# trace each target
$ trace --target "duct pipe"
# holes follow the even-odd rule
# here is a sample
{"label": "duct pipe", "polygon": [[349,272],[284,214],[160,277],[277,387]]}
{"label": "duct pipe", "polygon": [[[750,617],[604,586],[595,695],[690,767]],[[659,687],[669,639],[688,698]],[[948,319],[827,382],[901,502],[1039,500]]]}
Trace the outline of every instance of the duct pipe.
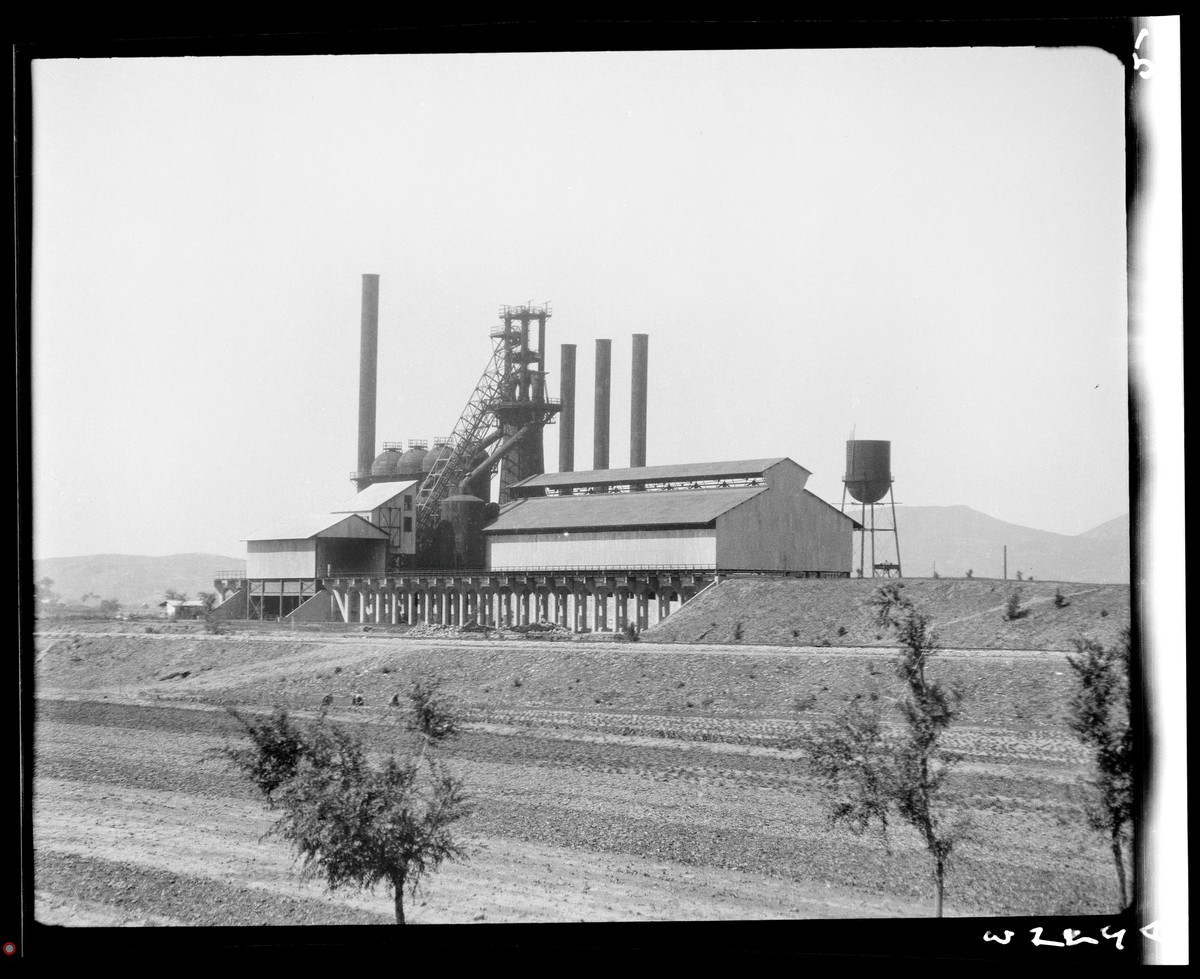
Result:
{"label": "duct pipe", "polygon": [[632,342],[630,466],[636,468],[646,466],[647,406],[648,350],[648,334],[633,334]]}
{"label": "duct pipe", "polygon": [[561,407],[559,422],[559,472],[574,472],[575,385],[576,349],[575,344],[562,344],[561,349],[561,379],[560,383]]}
{"label": "duct pipe", "polygon": [[[370,473],[375,451],[376,397],[377,373],[379,274],[362,274],[362,283],[359,407],[357,470],[359,474],[366,475]],[[369,484],[369,480],[360,479],[358,485],[360,490]]]}
{"label": "duct pipe", "polygon": [[533,429],[533,425],[526,425],[516,432],[512,437],[507,440],[482,463],[476,467],[465,477],[460,481],[458,490],[460,495],[466,495],[470,484],[505,456]]}
{"label": "duct pipe", "polygon": [[609,429],[611,366],[611,339],[596,339],[595,385],[594,406],[593,470],[607,470],[609,466]]}

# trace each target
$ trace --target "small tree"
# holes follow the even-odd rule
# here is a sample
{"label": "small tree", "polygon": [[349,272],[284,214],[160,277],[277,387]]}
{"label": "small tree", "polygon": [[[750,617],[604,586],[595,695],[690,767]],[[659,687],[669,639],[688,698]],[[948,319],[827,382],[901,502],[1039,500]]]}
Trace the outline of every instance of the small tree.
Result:
{"label": "small tree", "polygon": [[382,881],[393,889],[396,924],[405,924],[403,892],[415,895],[423,878],[447,859],[466,859],[465,850],[452,838],[451,825],[469,813],[461,783],[430,755],[429,749],[457,735],[456,722],[436,684],[415,684],[408,694],[411,706],[406,728],[417,735],[418,749],[399,759],[393,750],[382,763],[371,762],[362,740],[328,721],[325,712],[307,726],[298,725],[282,710],[260,723],[231,711],[250,737],[251,747],[223,751],[261,791],[271,808],[282,813],[267,835],[277,835],[298,850],[305,876],[323,878],[331,891],[346,886],[369,890]]}
{"label": "small tree", "polygon": [[1070,603],[1060,589],[1056,589],[1054,597],[1054,603],[1055,607],[1060,608],[1066,607],[1070,605]]}
{"label": "small tree", "polygon": [[188,596],[186,592],[180,592],[172,588],[167,588],[164,594],[164,598],[168,601],[186,601]]}
{"label": "small tree", "polygon": [[812,767],[830,794],[830,821],[845,823],[852,832],[860,833],[877,823],[885,837],[890,814],[895,813],[919,832],[934,862],[935,916],[942,917],[946,864],[966,824],[947,822],[941,791],[958,757],[941,746],[942,737],[958,713],[959,692],[927,677],[926,668],[936,649],[935,636],[926,618],[918,613],[896,584],[882,587],[874,600],[879,620],[896,631],[902,646],[893,664],[904,693],[894,702],[902,721],[899,730],[888,729],[883,724],[878,702],[857,698],[849,708],[807,738]]}
{"label": "small tree", "polygon": [[204,591],[200,591],[197,596],[202,603],[204,614],[208,614],[213,610],[217,603],[218,597],[215,592]]}
{"label": "small tree", "polygon": [[112,598],[101,600],[97,608],[100,612],[106,615],[116,615],[120,610],[121,606],[118,600]]}
{"label": "small tree", "polygon": [[35,582],[35,598],[39,603],[52,604],[56,604],[59,600],[58,594],[53,590],[54,580],[47,576],[44,576]]}
{"label": "small tree", "polygon": [[1068,662],[1075,675],[1076,685],[1067,721],[1070,728],[1092,752],[1096,772],[1084,808],[1090,827],[1108,836],[1118,880],[1121,910],[1129,905],[1124,852],[1131,849],[1133,806],[1133,757],[1130,672],[1131,638],[1129,630],[1125,628],[1116,647],[1106,649],[1092,640],[1074,640],[1076,655],[1068,657]]}
{"label": "small tree", "polygon": [[1020,588],[1013,590],[1009,595],[1004,607],[1004,616],[1006,620],[1015,620],[1025,616],[1025,611],[1021,605],[1021,599],[1022,593]]}
{"label": "small tree", "polygon": [[969,579],[972,578],[974,574],[973,569],[967,569],[966,574],[965,572],[965,577]]}

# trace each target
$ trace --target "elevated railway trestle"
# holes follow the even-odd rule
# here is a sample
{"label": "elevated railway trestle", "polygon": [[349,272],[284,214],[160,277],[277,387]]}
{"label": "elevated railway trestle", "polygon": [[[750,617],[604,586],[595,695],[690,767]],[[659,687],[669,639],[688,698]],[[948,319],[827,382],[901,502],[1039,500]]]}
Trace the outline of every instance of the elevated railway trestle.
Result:
{"label": "elevated railway trestle", "polygon": [[728,571],[700,568],[624,568],[441,570],[420,570],[380,573],[343,573],[312,580],[280,581],[249,580],[230,572],[213,581],[223,598],[243,595],[244,617],[258,620],[343,622],[347,624],[476,626],[498,628],[547,623],[578,632],[624,631],[630,624],[640,632],[661,621],[708,588],[729,577],[848,577],[844,574],[821,572]]}

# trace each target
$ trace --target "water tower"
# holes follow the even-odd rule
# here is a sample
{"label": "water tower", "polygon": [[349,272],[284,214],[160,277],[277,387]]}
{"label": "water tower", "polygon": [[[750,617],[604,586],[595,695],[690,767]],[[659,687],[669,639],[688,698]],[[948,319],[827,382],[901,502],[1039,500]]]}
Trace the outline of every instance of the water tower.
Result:
{"label": "water tower", "polygon": [[[890,441],[850,440],[847,444],[847,457],[842,506],[842,512],[846,511],[846,493],[862,506],[859,574],[865,576],[866,541],[869,535],[872,577],[902,577],[890,464]],[[876,522],[876,506],[881,504],[885,496],[890,507],[891,525],[878,526]],[[882,547],[877,558],[877,535],[882,537],[881,544],[887,545],[890,534],[891,545]],[[894,561],[890,557],[894,545]],[[870,507],[869,522],[866,514]]]}

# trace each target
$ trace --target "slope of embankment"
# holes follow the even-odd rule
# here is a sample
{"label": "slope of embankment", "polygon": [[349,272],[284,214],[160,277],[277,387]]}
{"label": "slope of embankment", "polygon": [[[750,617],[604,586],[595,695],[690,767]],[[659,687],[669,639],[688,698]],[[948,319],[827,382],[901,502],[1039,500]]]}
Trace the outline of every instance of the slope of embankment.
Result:
{"label": "slope of embankment", "polygon": [[[1087,638],[1107,645],[1115,642],[1130,620],[1130,585],[1118,584],[1097,585],[1060,582],[1019,582],[990,579],[908,579],[892,581],[935,626],[940,644],[945,648],[1071,650],[1074,639]],[[894,645],[894,638],[878,623],[871,600],[883,582],[879,579],[822,579],[735,577],[717,583],[646,634],[654,642],[859,646]],[[1020,616],[1009,620],[1005,609],[1012,594],[1019,594]],[[1056,604],[1056,594],[1062,594],[1063,605]]]}

